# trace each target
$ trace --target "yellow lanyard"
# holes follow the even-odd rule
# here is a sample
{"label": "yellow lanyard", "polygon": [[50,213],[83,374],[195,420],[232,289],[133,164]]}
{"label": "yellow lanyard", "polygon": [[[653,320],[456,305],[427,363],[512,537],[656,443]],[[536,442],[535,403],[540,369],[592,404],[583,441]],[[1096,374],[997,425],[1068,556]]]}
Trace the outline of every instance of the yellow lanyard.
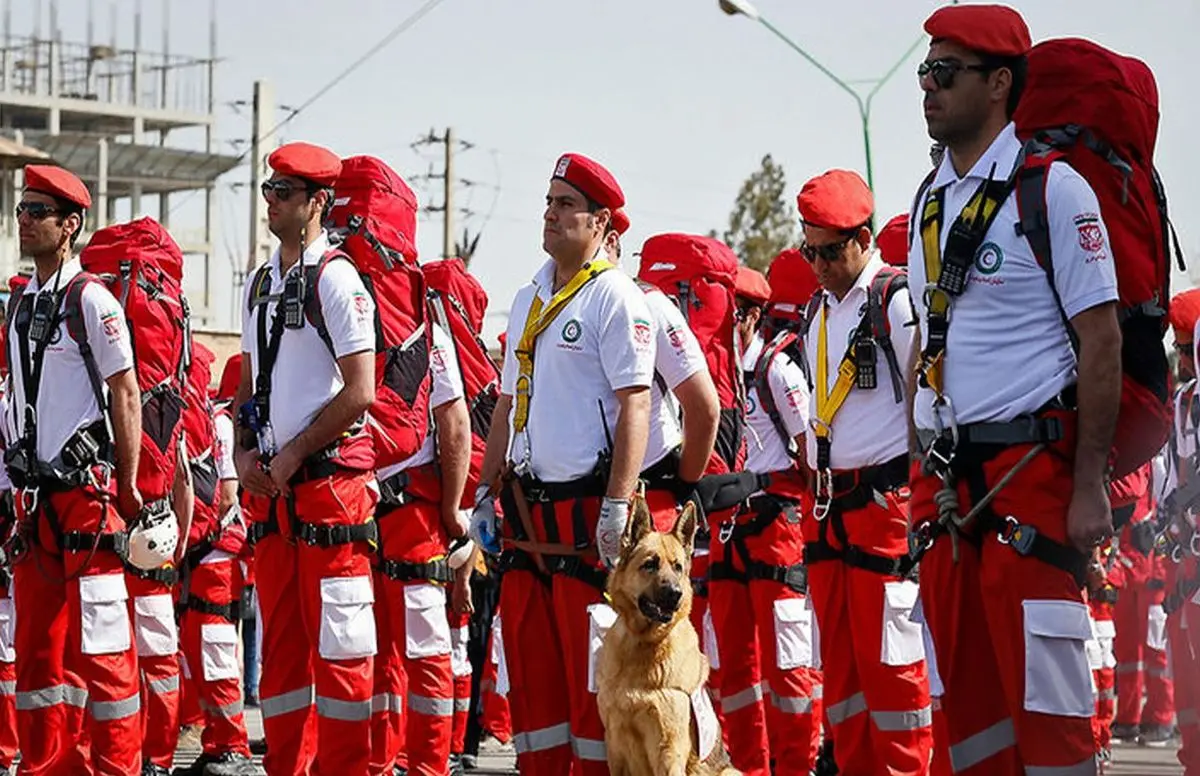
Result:
{"label": "yellow lanyard", "polygon": [[518,375],[515,387],[515,400],[514,428],[518,433],[524,430],[528,421],[535,344],[537,339],[549,326],[562,310],[585,285],[604,272],[613,269],[614,265],[604,259],[597,259],[583,265],[573,278],[544,305],[540,296],[535,292],[515,354],[518,361]]}
{"label": "yellow lanyard", "polygon": [[818,313],[817,325],[818,329],[816,391],[816,420],[814,427],[816,435],[821,438],[828,438],[831,434],[831,425],[835,416],[845,402],[857,378],[857,369],[855,359],[855,347],[852,343],[839,364],[837,379],[832,391],[828,389],[827,356],[827,328],[826,323],[827,303],[823,302]]}

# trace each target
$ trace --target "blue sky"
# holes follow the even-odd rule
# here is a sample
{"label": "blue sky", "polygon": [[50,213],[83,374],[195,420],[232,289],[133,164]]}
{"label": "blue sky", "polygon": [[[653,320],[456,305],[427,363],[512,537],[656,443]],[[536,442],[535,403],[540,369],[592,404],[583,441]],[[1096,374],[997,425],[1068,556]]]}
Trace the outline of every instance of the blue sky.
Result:
{"label": "blue sky", "polygon": [[[464,224],[484,233],[473,267],[492,297],[487,336],[500,331],[513,294],[541,264],[540,219],[547,178],[562,151],[582,151],[610,167],[626,192],[632,227],[626,238],[627,258],[654,232],[723,229],[738,186],[768,152],[783,164],[792,193],[809,177],[832,167],[865,168],[858,116],[851,98],[755,22],[722,14],[715,0],[447,0],[281,131],[281,139],[323,143],[341,154],[370,153],[383,158],[408,178],[441,163],[434,150],[410,150],[412,140],[448,125],[476,147],[459,155],[458,175],[478,184],[460,191],[459,202],[477,213]],[[1200,210],[1200,160],[1195,143],[1197,66],[1193,36],[1200,27],[1200,5],[1189,0],[1031,0],[1019,5],[1035,37],[1084,36],[1147,61],[1158,77],[1163,113],[1157,156],[1184,246],[1200,254],[1200,230],[1189,217]],[[249,99],[254,78],[272,80],[279,103],[298,106],[425,0],[358,0],[352,4],[304,0],[217,0],[220,56],[218,95],[222,103]],[[939,5],[932,0],[755,0],[760,12],[846,80],[875,78],[886,71],[919,35],[924,18]],[[872,126],[878,211],[883,218],[904,210],[930,162],[914,69],[926,50],[923,44],[874,100]],[[247,190],[223,187],[220,214],[223,235],[214,269],[228,283],[229,257],[241,263],[247,240]],[[173,51],[205,55],[208,47],[208,2],[171,1]],[[60,0],[59,15],[65,38],[84,38],[86,0]],[[437,258],[441,248],[440,216],[420,224],[418,243],[423,258]],[[247,136],[248,116],[223,106],[218,134],[224,141]],[[159,48],[161,1],[144,0],[144,45]],[[132,0],[120,0],[119,42],[132,44]],[[416,184],[423,205],[440,203],[438,184]],[[109,3],[98,2],[99,38],[108,40]],[[15,30],[27,23],[33,3],[21,2],[13,13]],[[227,175],[227,183],[249,180],[244,167]]]}

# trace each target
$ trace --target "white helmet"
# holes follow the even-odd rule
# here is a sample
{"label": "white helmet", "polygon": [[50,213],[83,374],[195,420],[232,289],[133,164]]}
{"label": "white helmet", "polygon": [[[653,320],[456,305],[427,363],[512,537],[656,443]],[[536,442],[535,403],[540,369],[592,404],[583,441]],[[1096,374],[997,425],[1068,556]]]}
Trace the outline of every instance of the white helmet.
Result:
{"label": "white helmet", "polygon": [[463,566],[472,556],[475,546],[474,542],[470,538],[462,537],[451,541],[448,556],[448,565],[451,570],[456,570]]}
{"label": "white helmet", "polygon": [[177,517],[167,505],[158,508],[147,510],[132,527],[129,533],[129,541],[128,562],[136,568],[148,571],[162,567],[166,563],[173,561],[179,538],[179,527]]}

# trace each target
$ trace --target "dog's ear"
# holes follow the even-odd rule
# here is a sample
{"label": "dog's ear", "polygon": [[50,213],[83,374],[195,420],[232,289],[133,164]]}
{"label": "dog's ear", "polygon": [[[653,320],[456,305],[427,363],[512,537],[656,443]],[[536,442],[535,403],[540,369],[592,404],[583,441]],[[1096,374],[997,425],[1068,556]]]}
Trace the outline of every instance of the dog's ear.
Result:
{"label": "dog's ear", "polygon": [[640,497],[635,497],[631,503],[631,513],[621,538],[621,556],[627,556],[646,535],[653,531],[652,517],[645,500]]}
{"label": "dog's ear", "polygon": [[684,547],[689,555],[693,552],[697,523],[697,517],[695,505],[689,501],[684,507],[677,520],[672,530],[673,534]]}

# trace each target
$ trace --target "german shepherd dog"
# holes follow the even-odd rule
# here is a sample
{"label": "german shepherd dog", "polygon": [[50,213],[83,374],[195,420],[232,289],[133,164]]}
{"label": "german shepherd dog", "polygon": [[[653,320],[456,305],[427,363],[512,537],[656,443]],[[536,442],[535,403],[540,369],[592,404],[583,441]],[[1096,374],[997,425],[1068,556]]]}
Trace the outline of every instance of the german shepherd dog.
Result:
{"label": "german shepherd dog", "polygon": [[710,668],[689,618],[693,594],[689,577],[697,520],[695,507],[687,505],[670,533],[656,533],[645,501],[637,498],[622,539],[618,564],[608,579],[607,590],[618,618],[605,637],[596,668],[599,711],[604,724],[608,761],[612,776],[738,776],[722,744],[720,731],[706,688]]}

